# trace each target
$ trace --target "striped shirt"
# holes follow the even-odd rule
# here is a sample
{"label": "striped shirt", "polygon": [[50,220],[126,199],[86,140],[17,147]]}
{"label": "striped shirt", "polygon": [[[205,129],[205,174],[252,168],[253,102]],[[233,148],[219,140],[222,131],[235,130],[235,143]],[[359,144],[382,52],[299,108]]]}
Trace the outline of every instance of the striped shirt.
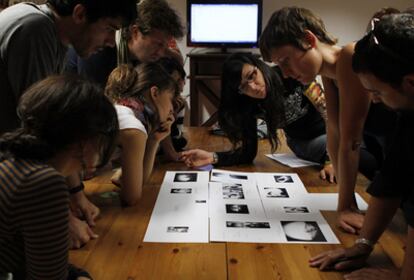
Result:
{"label": "striped shirt", "polygon": [[9,272],[19,275],[23,272],[26,279],[67,279],[69,232],[68,224],[69,200],[68,187],[63,176],[58,171],[47,165],[36,161],[17,159],[8,159],[0,158],[0,273]]}

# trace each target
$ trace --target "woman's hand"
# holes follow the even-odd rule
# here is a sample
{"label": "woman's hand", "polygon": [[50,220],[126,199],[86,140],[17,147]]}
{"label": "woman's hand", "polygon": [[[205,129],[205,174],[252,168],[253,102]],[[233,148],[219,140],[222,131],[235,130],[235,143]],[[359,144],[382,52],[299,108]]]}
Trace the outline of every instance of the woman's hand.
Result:
{"label": "woman's hand", "polygon": [[180,160],[184,161],[185,164],[189,167],[198,167],[207,165],[213,163],[214,157],[213,159],[213,154],[212,152],[208,152],[200,149],[192,149],[194,150],[190,150],[181,152]]}
{"label": "woman's hand", "polygon": [[83,191],[79,192],[70,196],[71,205],[71,209],[75,216],[79,218],[84,218],[88,224],[88,225],[92,227],[95,226],[95,221],[97,217],[98,217],[100,213],[100,209],[96,206],[88,199]]}
{"label": "woman's hand", "polygon": [[166,121],[162,122],[157,130],[153,132],[151,136],[150,136],[152,140],[159,142],[160,142],[170,135],[171,130],[171,126],[175,119],[172,113],[170,115]]}
{"label": "woman's hand", "polygon": [[354,268],[362,267],[369,256],[372,250],[372,248],[363,244],[357,244],[349,248],[343,248],[335,250],[326,251],[314,257],[309,260],[309,265],[312,267],[318,268],[321,270],[326,270],[330,269],[339,270],[344,270]]}
{"label": "woman's hand", "polygon": [[324,165],[323,169],[321,169],[320,173],[320,177],[322,180],[326,180],[330,183],[335,183],[336,181],[334,169],[332,164],[330,163]]}

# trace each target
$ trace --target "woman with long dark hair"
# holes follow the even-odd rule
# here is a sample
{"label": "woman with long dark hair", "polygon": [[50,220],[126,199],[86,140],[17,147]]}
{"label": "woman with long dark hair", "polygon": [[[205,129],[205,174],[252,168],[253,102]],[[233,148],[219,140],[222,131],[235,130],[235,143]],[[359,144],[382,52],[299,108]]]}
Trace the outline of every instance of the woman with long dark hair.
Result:
{"label": "woman with long dark hair", "polygon": [[15,279],[89,279],[88,274],[68,265],[69,231],[69,193],[65,177],[84,171],[93,170],[107,162],[113,149],[118,130],[117,116],[113,105],[97,86],[76,76],[52,76],[30,87],[21,98],[18,107],[18,114],[21,120],[21,128],[3,135],[0,140],[0,273],[12,273]]}
{"label": "woman with long dark hair", "polygon": [[253,55],[247,54],[232,54],[223,65],[221,96],[219,111],[219,124],[234,145],[235,149],[231,151],[214,153],[197,149],[183,152],[182,157],[188,166],[199,166],[212,163],[220,166],[248,163],[252,162],[257,152],[257,119],[260,118],[266,121],[268,138],[273,153],[277,148],[278,144],[277,128],[283,128],[290,148],[299,157],[322,164],[328,162],[322,173],[323,179],[327,171],[329,181],[333,182],[333,176],[332,169],[329,163],[326,151],[326,138],[324,121],[321,115],[325,109],[323,93],[318,84],[314,83],[309,87],[308,99],[304,94],[308,88],[291,79],[282,79],[280,72],[277,68],[272,68]]}

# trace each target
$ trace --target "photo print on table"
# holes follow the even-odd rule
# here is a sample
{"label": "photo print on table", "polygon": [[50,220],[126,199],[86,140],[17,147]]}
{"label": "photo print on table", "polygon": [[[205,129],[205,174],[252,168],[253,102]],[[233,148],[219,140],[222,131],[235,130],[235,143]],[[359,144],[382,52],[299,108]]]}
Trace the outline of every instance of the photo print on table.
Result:
{"label": "photo print on table", "polygon": [[241,180],[248,180],[248,176],[246,175],[231,174],[227,173],[213,172],[212,171],[212,176],[215,177],[221,177],[221,178],[225,177]]}
{"label": "photo print on table", "polygon": [[239,184],[223,184],[222,191],[223,189],[223,199],[243,199],[245,198],[242,186]]}
{"label": "photo print on table", "polygon": [[289,195],[286,189],[284,188],[283,188],[265,187],[264,190],[265,190],[265,194],[267,198],[289,198]]}
{"label": "photo print on table", "polygon": [[174,182],[196,182],[197,180],[197,173],[176,173],[174,178]]}
{"label": "photo print on table", "polygon": [[274,178],[276,183],[292,183],[294,182],[292,177],[288,175],[275,175]]}
{"label": "photo print on table", "polygon": [[244,204],[226,204],[226,213],[229,214],[249,214],[248,206]]}
{"label": "photo print on table", "polygon": [[167,228],[167,232],[174,233],[187,233],[189,231],[189,227],[187,226],[168,226]]}
{"label": "photo print on table", "polygon": [[317,222],[313,221],[281,221],[281,223],[286,239],[293,242],[297,241],[318,242],[325,242],[327,241],[322,232]]}
{"label": "photo print on table", "polygon": [[268,222],[250,222],[232,221],[226,221],[226,227],[231,228],[251,228],[266,229],[270,229],[270,223]]}
{"label": "photo print on table", "polygon": [[190,194],[192,193],[192,189],[190,188],[173,188],[170,193],[175,194]]}
{"label": "photo print on table", "polygon": [[283,208],[286,214],[287,213],[308,213],[310,212],[308,208],[304,206],[284,206]]}

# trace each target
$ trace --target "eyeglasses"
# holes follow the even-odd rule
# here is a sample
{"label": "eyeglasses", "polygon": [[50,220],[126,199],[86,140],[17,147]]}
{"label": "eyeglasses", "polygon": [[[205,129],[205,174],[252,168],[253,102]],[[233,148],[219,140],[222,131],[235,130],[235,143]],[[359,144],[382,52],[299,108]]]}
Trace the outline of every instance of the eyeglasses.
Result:
{"label": "eyeglasses", "polygon": [[376,25],[381,21],[377,18],[373,18],[370,23],[371,27],[371,31],[369,32],[370,38],[369,38],[371,46],[377,47],[377,48],[391,57],[396,60],[404,64],[407,64],[407,60],[396,52],[391,49],[388,47],[380,43],[378,39],[375,35],[374,33]]}
{"label": "eyeglasses", "polygon": [[258,68],[257,69],[256,65],[250,73],[249,72],[245,79],[242,78],[241,82],[238,88],[238,90],[239,94],[244,95],[247,91],[249,83],[250,84],[256,80],[257,76]]}

